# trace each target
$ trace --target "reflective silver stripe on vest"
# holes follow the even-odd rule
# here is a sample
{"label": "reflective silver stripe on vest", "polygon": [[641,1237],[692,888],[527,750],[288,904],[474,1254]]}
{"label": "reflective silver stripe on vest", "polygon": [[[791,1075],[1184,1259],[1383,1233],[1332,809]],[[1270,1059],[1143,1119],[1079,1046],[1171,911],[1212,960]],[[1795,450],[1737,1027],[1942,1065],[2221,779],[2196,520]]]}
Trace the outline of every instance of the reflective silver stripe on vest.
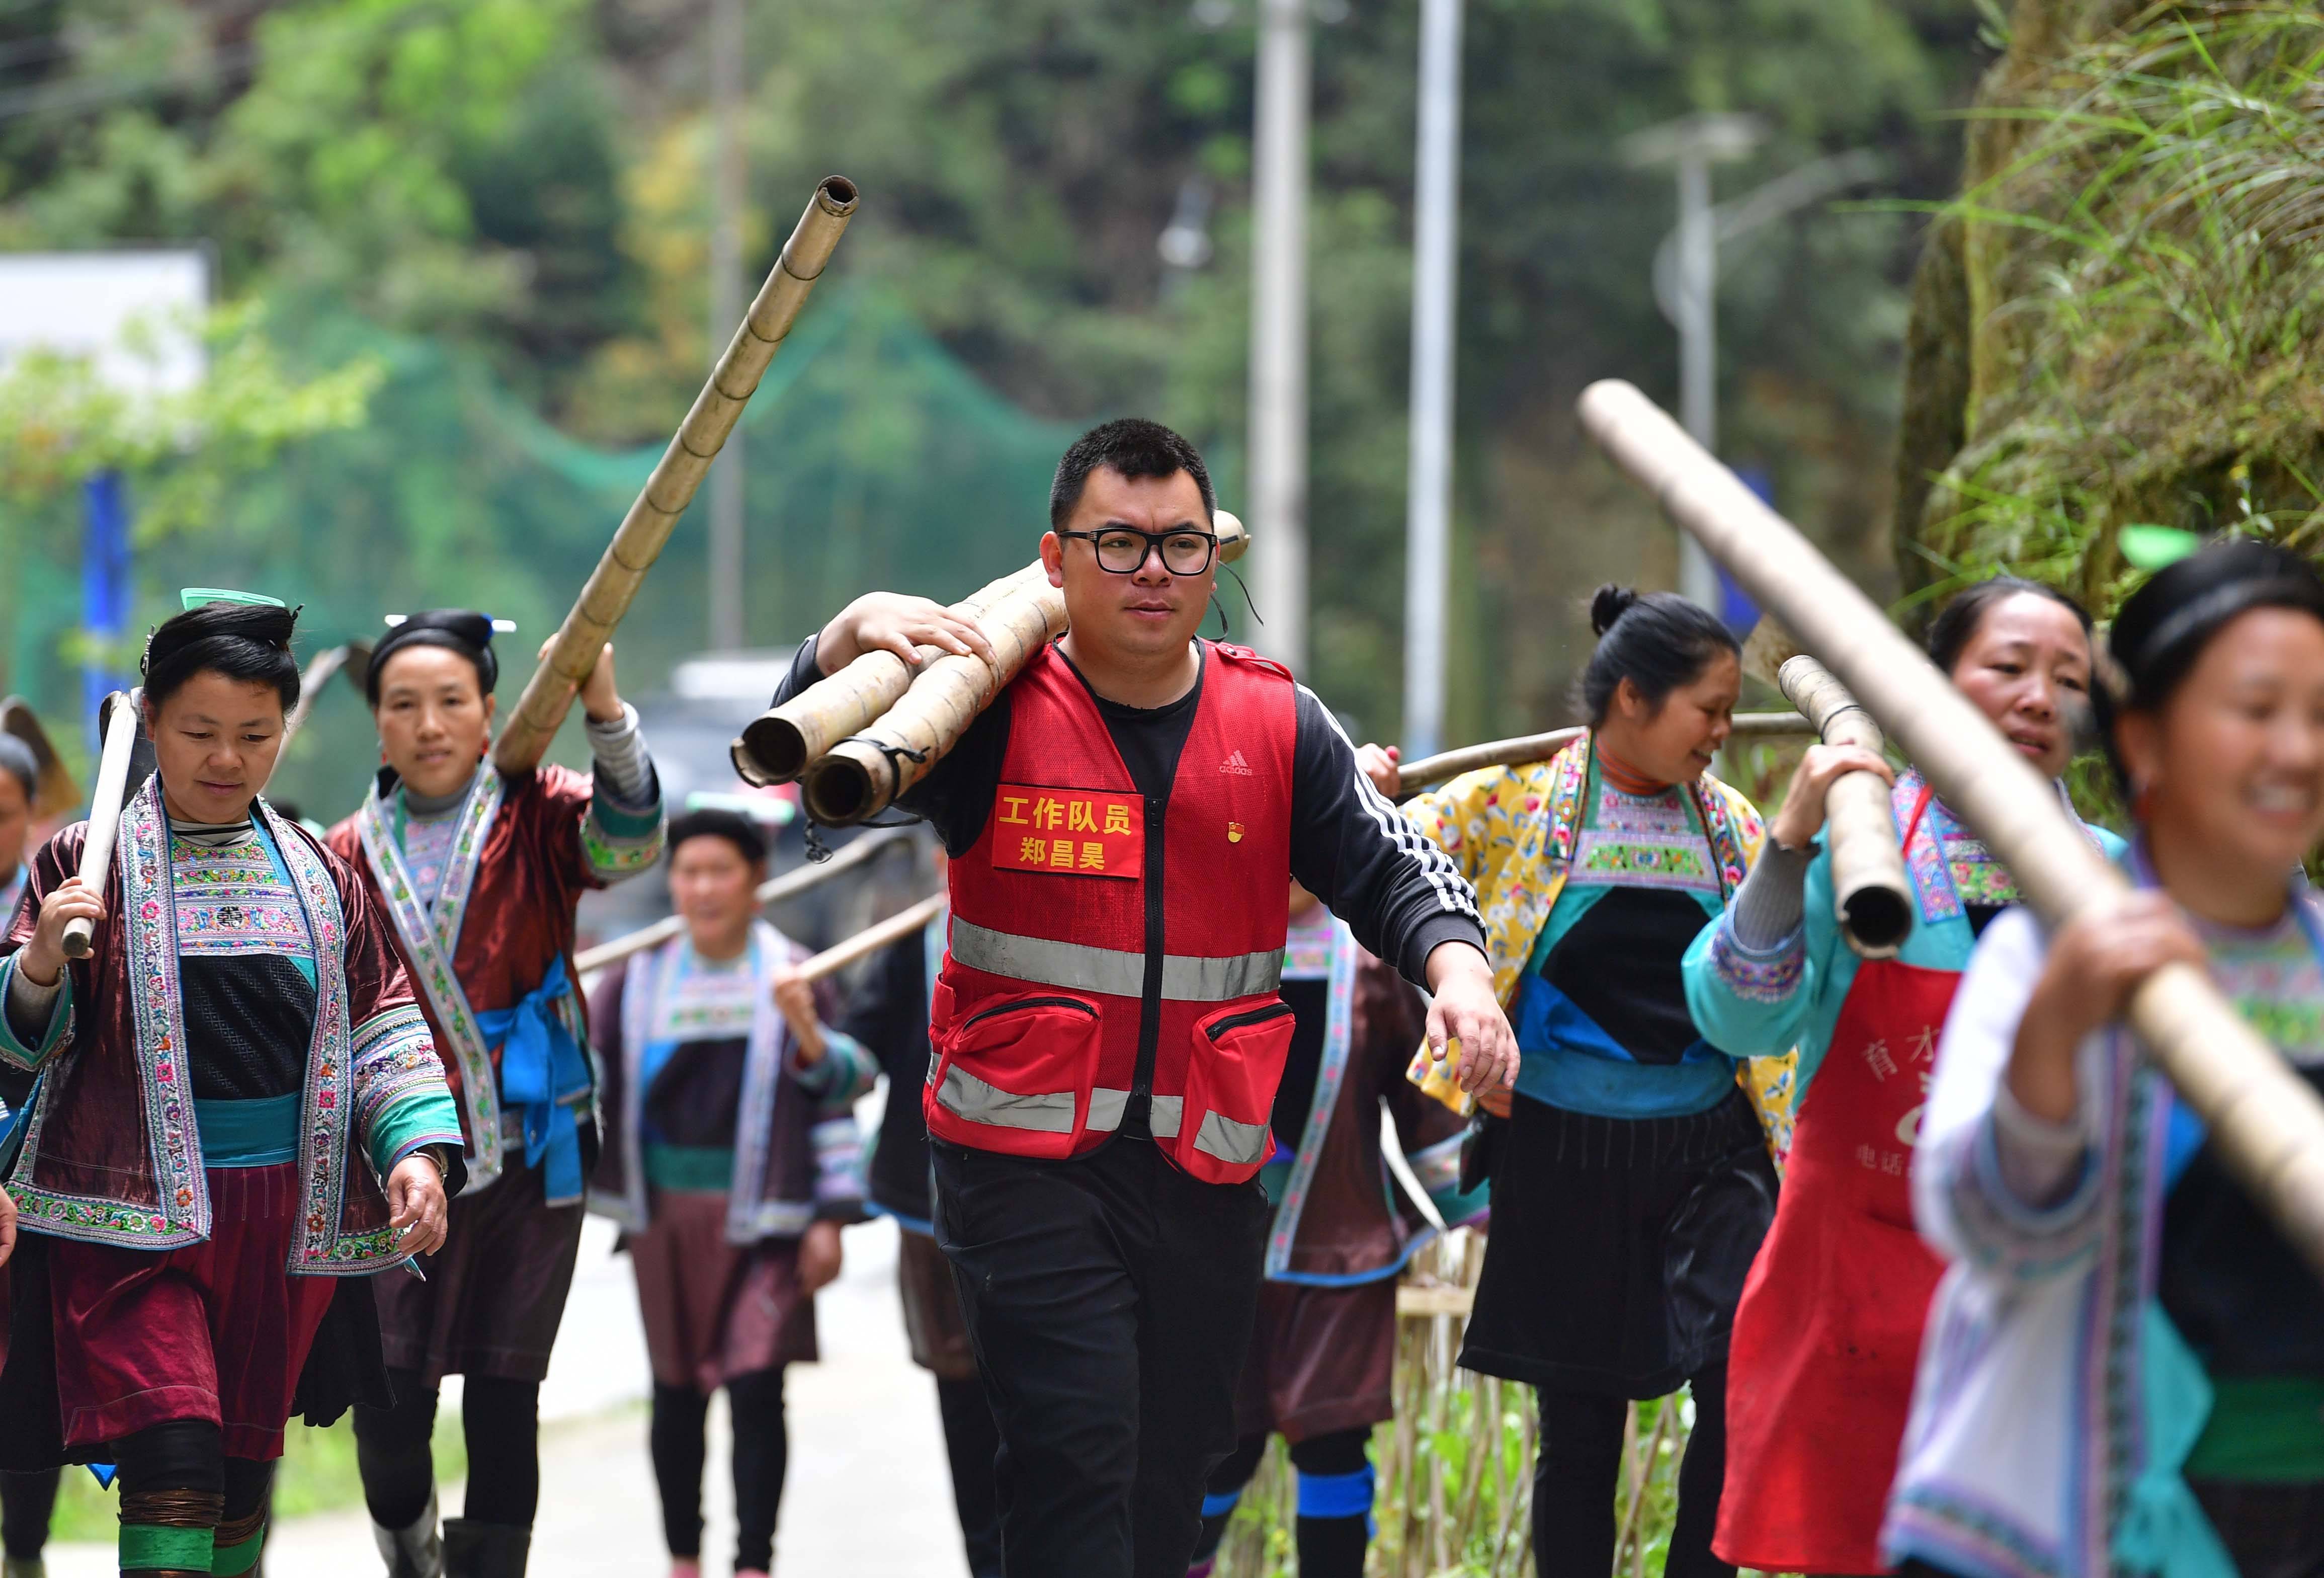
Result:
{"label": "reflective silver stripe on vest", "polygon": [[1237,1122],[1213,1112],[1205,1114],[1195,1140],[1195,1148],[1234,1166],[1257,1166],[1265,1158],[1268,1125]]}
{"label": "reflective silver stripe on vest", "polygon": [[936,1097],[941,1104],[959,1117],[971,1121],[1037,1131],[1068,1134],[1074,1130],[1075,1094],[1071,1091],[1021,1095],[1003,1091],[954,1066],[947,1068]]}
{"label": "reflective silver stripe on vest", "polygon": [[[975,925],[954,915],[952,921],[951,955],[963,966],[1020,981],[1126,998],[1142,997],[1147,958],[1143,953],[1102,948],[1001,932]],[[1284,950],[1274,950],[1222,957],[1165,955],[1160,994],[1166,1000],[1186,1001],[1224,1001],[1275,991],[1280,978]]]}
{"label": "reflective silver stripe on vest", "polygon": [[[1121,1123],[1130,1092],[1098,1086],[1092,1094],[1086,1130],[1094,1132],[1117,1130]],[[1156,1139],[1173,1138],[1179,1132],[1183,1123],[1183,1097],[1157,1096],[1150,1098],[1149,1130]]]}

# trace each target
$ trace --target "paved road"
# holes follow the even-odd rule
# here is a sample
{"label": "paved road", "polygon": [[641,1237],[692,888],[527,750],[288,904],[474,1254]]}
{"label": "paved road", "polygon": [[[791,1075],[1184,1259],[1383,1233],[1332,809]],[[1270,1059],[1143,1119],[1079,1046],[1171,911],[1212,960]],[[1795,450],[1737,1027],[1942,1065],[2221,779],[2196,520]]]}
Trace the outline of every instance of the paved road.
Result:
{"label": "paved road", "polygon": [[[883,1221],[849,1231],[844,1274],[817,1302],[823,1362],[792,1369],[787,1384],[792,1453],[778,1539],[777,1572],[800,1575],[846,1574],[850,1578],[965,1578],[932,1382],[909,1364],[894,1286],[896,1229]],[[543,1396],[544,1494],[530,1571],[552,1578],[647,1578],[666,1569],[646,1445],[647,1369],[628,1260],[611,1256],[611,1226],[593,1219],[585,1236],[579,1269]],[[270,1541],[269,1574],[365,1578],[380,1570],[366,1520],[359,1509],[287,1522]],[[713,1413],[714,1453],[706,1494],[706,1571],[715,1578],[729,1573],[733,1531],[723,1402]],[[111,1546],[52,1546],[49,1569],[55,1578],[106,1578],[116,1571]]]}

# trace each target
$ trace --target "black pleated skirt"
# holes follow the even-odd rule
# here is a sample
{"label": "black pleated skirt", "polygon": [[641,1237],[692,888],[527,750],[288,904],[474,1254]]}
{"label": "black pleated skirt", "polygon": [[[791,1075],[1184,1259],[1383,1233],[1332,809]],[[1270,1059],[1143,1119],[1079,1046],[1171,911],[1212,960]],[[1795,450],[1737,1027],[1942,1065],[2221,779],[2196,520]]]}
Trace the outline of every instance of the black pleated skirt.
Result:
{"label": "black pleated skirt", "polygon": [[1699,1370],[1723,1361],[1744,1282],[1774,1215],[1777,1182],[1757,1118],[1739,1088],[1710,1111],[1678,1118],[1627,1120],[1578,1114],[1519,1095],[1493,1169],[1489,1240],[1461,1364],[1473,1370],[1549,1389],[1644,1399],[1666,1395]]}

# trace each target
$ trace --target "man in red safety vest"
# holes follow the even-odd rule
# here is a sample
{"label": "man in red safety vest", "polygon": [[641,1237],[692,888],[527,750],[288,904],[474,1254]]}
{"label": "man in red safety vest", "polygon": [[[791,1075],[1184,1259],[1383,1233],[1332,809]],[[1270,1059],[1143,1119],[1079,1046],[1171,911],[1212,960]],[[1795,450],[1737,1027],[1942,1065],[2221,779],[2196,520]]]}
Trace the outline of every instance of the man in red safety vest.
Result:
{"label": "man in red safety vest", "polygon": [[[1234,1444],[1233,1392],[1253,1324],[1268,1204],[1255,1177],[1270,1151],[1268,1120],[1294,1026],[1277,992],[1293,877],[1349,922],[1359,940],[1432,993],[1427,1038],[1441,1057],[1457,1048],[1466,1087],[1513,1079],[1517,1047],[1496,999],[1473,894],[1454,867],[1373,790],[1332,715],[1280,666],[1243,649],[1196,638],[1216,579],[1213,486],[1194,446],[1155,422],[1124,419],[1085,433],[1059,463],[1041,558],[1068,605],[1070,632],[1036,656],[902,804],[934,824],[950,853],[950,944],[932,1001],[932,1056],[923,1096],[936,1179],[936,1237],[952,1264],[998,1427],[1005,1569],[1010,1578],[1182,1578],[1199,1534],[1205,1476]],[[803,647],[778,700],[878,647],[909,657],[916,644],[991,657],[976,624],[922,598],[862,596]]]}

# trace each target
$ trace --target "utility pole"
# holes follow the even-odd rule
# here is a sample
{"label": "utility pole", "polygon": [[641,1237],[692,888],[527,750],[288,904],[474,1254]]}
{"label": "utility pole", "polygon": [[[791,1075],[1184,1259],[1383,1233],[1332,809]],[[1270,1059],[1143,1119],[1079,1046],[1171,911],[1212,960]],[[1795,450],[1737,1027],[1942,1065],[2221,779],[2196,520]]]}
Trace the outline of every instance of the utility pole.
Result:
{"label": "utility pole", "polygon": [[[1746,157],[1766,136],[1765,125],[1756,115],[1702,113],[1643,131],[1627,139],[1623,152],[1632,166],[1674,165],[1677,173],[1676,299],[1669,305],[1680,337],[1681,422],[1704,448],[1716,453],[1716,321],[1717,235],[1710,167]],[[1721,602],[1716,571],[1707,553],[1691,535],[1680,533],[1680,591],[1702,606],[1718,612]]]}
{"label": "utility pole", "polygon": [[1309,188],[1309,123],[1312,78],[1309,0],[1259,0],[1253,196],[1253,272],[1250,388],[1249,492],[1256,602],[1264,624],[1254,634],[1255,645],[1299,671],[1305,669],[1308,645],[1306,215]]}
{"label": "utility pole", "polygon": [[1445,651],[1450,551],[1454,390],[1463,0],[1422,0],[1415,225],[1405,669],[1404,743],[1410,758],[1433,754],[1442,748],[1447,689]]}
{"label": "utility pole", "polygon": [[[737,329],[743,313],[742,226],[747,193],[743,143],[743,0],[712,0],[709,32],[714,151],[713,191],[714,213],[710,245],[709,356],[714,365]],[[710,469],[708,645],[715,651],[733,651],[744,648],[745,432],[738,422]]]}

